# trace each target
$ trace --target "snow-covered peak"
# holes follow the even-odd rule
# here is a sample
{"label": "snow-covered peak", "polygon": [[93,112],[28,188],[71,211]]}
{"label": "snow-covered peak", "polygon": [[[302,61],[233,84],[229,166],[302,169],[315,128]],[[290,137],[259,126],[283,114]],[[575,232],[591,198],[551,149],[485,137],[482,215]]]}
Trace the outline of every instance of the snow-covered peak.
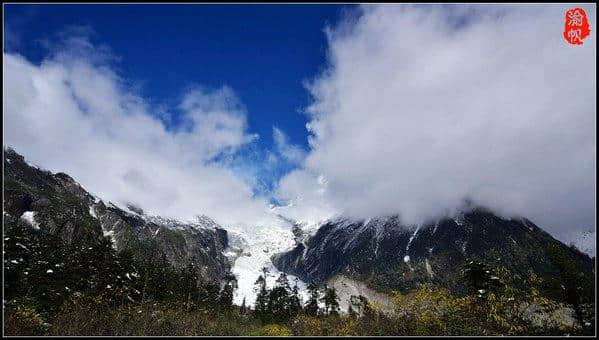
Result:
{"label": "snow-covered peak", "polygon": [[220,225],[214,221],[214,220],[207,216],[202,214],[203,215],[197,215],[196,218],[197,220],[191,223],[195,226],[211,229],[220,228]]}

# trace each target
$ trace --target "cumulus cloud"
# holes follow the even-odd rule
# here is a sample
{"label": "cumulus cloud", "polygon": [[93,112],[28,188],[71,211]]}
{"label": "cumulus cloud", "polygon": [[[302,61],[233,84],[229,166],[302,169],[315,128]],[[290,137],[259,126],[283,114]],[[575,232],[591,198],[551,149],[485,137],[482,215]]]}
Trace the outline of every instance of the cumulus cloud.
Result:
{"label": "cumulus cloud", "polygon": [[[399,213],[406,223],[417,223],[454,212],[467,199],[492,208],[502,214],[526,216],[559,237],[574,229],[595,228],[596,106],[595,36],[589,36],[581,47],[569,45],[562,39],[565,6],[396,6],[362,6],[357,14],[327,30],[329,68],[307,85],[314,102],[307,108],[310,149],[302,167],[280,180],[278,196],[318,208],[329,205],[330,211],[360,217]],[[585,6],[592,27],[596,27],[594,6]]]}
{"label": "cumulus cloud", "polygon": [[[13,147],[30,161],[52,171],[61,171],[70,174],[88,190],[104,199],[117,203],[133,202],[152,213],[191,220],[197,214],[206,214],[225,224],[238,222],[257,223],[264,218],[267,205],[266,197],[254,195],[252,184],[217,159],[230,157],[251,143],[257,136],[249,133],[246,118],[247,112],[231,88],[207,89],[196,86],[186,91],[177,107],[154,109],[128,85],[116,72],[109,49],[96,50],[84,34],[70,34],[39,65],[35,65],[17,54],[3,53],[3,98],[5,145]],[[182,116],[183,124],[169,130],[159,118],[166,110],[178,110]]]}
{"label": "cumulus cloud", "polygon": [[277,152],[288,162],[292,164],[298,164],[302,162],[305,157],[305,151],[300,147],[296,145],[290,143],[287,136],[283,131],[276,127],[273,127],[273,138]]}

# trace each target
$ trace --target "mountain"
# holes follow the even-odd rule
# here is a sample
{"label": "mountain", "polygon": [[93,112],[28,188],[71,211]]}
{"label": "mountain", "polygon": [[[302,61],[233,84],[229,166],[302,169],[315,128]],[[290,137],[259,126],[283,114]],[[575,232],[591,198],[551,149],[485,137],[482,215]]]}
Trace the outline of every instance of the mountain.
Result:
{"label": "mountain", "polygon": [[[200,216],[194,221],[185,222],[146,214],[133,204],[120,207],[92,195],[67,174],[49,172],[30,165],[13,149],[4,149],[4,228],[26,228],[37,233],[51,234],[67,244],[91,244],[108,237],[117,251],[130,250],[143,257],[163,258],[176,268],[193,267],[201,279],[220,280],[232,272],[238,276],[239,287],[234,300],[239,303],[245,298],[253,302],[255,280],[264,266],[296,276],[303,281],[298,284],[303,290],[309,281],[341,287],[340,296],[362,292],[386,305],[385,294],[393,290],[406,292],[423,283],[431,283],[448,288],[457,293],[465,293],[466,287],[461,272],[471,260],[479,260],[506,273],[516,287],[526,287],[531,272],[548,281],[559,276],[559,270],[551,261],[546,251],[551,246],[559,248],[586,273],[594,272],[594,262],[589,256],[562,243],[525,218],[504,218],[483,207],[474,207],[456,216],[417,226],[405,226],[397,215],[366,220],[333,219],[315,228],[298,223],[279,215],[282,225],[254,226],[251,234],[233,230],[228,232],[208,217]],[[347,301],[340,301],[343,307]]]}
{"label": "mountain", "polygon": [[208,217],[200,216],[197,221],[185,222],[147,215],[139,208],[132,204],[123,209],[110,202],[106,204],[100,199],[89,193],[71,177],[64,173],[53,173],[29,165],[20,154],[9,148],[4,150],[4,230],[21,227],[30,228],[38,232],[57,236],[66,244],[91,244],[109,236],[115,249],[120,250],[129,249],[144,256],[163,257],[175,268],[182,268],[191,265],[200,277],[208,280],[221,279],[230,272],[231,262],[224,254],[228,244],[226,231]]}
{"label": "mountain", "polygon": [[338,282],[340,277],[363,284],[368,288],[378,292],[389,292],[393,289],[404,293],[423,283],[431,283],[447,288],[456,293],[465,293],[467,288],[463,280],[462,271],[470,261],[481,261],[507,274],[515,287],[525,288],[530,275],[529,270],[538,276],[549,281],[559,276],[559,270],[551,261],[546,251],[550,245],[562,249],[586,274],[594,271],[594,262],[589,256],[557,240],[526,218],[503,218],[482,207],[474,207],[456,216],[417,226],[407,226],[402,224],[398,216],[393,216],[359,221],[341,218],[325,223],[312,235],[303,235],[299,229],[296,233],[296,246],[291,250],[273,256],[272,261],[279,270],[295,275],[306,282],[329,283]]}

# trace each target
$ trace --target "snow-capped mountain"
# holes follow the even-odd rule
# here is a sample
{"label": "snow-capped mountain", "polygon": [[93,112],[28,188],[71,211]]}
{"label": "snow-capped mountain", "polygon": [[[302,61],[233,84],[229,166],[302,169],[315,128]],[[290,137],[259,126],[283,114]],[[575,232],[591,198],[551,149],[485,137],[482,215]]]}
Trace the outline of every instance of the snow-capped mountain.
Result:
{"label": "snow-capped mountain", "polygon": [[208,279],[220,279],[230,271],[230,264],[224,254],[228,244],[227,232],[207,216],[199,216],[196,220],[187,222],[144,214],[143,210],[130,203],[123,208],[111,202],[106,203],[88,192],[71,177],[63,173],[53,174],[28,164],[23,157],[10,148],[4,151],[4,228],[28,226],[41,232],[57,235],[66,243],[92,243],[108,235],[117,251],[128,248],[145,253],[141,256],[164,256],[174,267],[194,266],[201,277]]}
{"label": "snow-capped mountain", "polygon": [[471,209],[460,214],[427,224],[411,226],[403,225],[397,216],[358,221],[340,218],[323,224],[314,235],[304,239],[291,250],[274,256],[272,261],[278,269],[296,275],[305,282],[313,281],[324,283],[335,277],[341,276],[364,283],[371,289],[384,292],[396,290],[405,292],[422,283],[431,282],[461,293],[465,288],[460,273],[466,263],[472,260],[482,260],[494,267],[511,272],[515,287],[524,285],[531,271],[542,279],[558,276],[558,272],[545,253],[550,245],[560,247],[588,273],[594,269],[593,260],[587,255],[562,243],[525,218],[503,218],[486,209],[480,207]]}
{"label": "snow-capped mountain", "polygon": [[[4,228],[27,226],[39,232],[58,235],[66,242],[94,242],[108,235],[117,250],[132,248],[146,256],[163,256],[175,267],[192,265],[203,279],[219,280],[229,273],[234,273],[238,281],[233,302],[252,304],[255,299],[255,282],[264,266],[269,270],[268,283],[271,287],[281,271],[287,273],[292,285],[296,282],[305,301],[307,283],[311,281],[335,286],[339,291],[341,307],[345,311],[350,295],[363,294],[383,307],[388,303],[384,293],[393,290],[406,291],[422,283],[431,282],[459,292],[465,289],[459,274],[465,263],[476,258],[512,273],[515,285],[524,285],[531,272],[543,278],[550,278],[558,274],[545,252],[549,245],[559,246],[588,273],[595,265],[589,256],[558,241],[526,218],[504,218],[487,209],[473,208],[457,215],[422,225],[408,226],[402,224],[398,216],[379,217],[367,220],[355,220],[339,217],[316,223],[297,221],[284,216],[284,209],[271,207],[272,220],[261,225],[241,226],[222,226],[203,214],[190,222],[149,215],[133,204],[117,205],[90,194],[69,175],[62,173],[53,174],[30,165],[12,149],[4,151]],[[594,234],[588,233],[578,247],[594,243]]]}

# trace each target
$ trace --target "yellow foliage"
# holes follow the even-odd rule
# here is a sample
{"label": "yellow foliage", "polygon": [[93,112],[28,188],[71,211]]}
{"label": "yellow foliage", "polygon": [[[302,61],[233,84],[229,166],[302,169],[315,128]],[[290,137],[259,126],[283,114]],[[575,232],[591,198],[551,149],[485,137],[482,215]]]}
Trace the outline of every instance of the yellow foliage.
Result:
{"label": "yellow foliage", "polygon": [[396,292],[393,293],[393,298],[396,305],[396,315],[410,324],[414,331],[414,335],[436,335],[445,333],[447,324],[445,320],[445,316],[449,315],[461,307],[460,300],[453,297],[448,290],[435,288],[424,285],[406,295]]}
{"label": "yellow foliage", "polygon": [[338,335],[343,336],[353,336],[357,335],[356,332],[357,320],[352,318],[344,318],[339,326]]}
{"label": "yellow foliage", "polygon": [[322,335],[322,329],[320,321],[316,318],[311,316],[300,315],[292,322],[292,326],[294,334],[299,335],[306,335],[311,336],[318,335]]}
{"label": "yellow foliage", "polygon": [[290,329],[282,325],[276,324],[269,324],[253,332],[252,335],[269,336],[289,336],[293,335]]}
{"label": "yellow foliage", "polygon": [[45,325],[44,320],[32,307],[20,306],[11,313],[8,313],[5,324],[5,331],[7,335],[40,335],[43,331]]}

